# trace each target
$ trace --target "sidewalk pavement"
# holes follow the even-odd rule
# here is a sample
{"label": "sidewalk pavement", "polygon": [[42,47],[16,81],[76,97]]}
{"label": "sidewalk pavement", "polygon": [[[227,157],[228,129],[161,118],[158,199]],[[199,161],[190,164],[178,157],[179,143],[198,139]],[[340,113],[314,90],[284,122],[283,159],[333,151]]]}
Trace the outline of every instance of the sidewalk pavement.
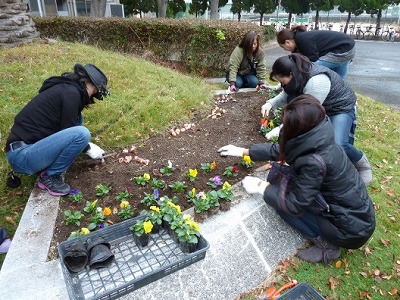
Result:
{"label": "sidewalk pavement", "polygon": [[[204,259],[126,295],[122,296],[121,299],[153,300],[157,299],[172,300],[188,299],[201,300],[222,300],[233,299],[239,295],[261,284],[281,260],[292,255],[305,241],[301,236],[280,219],[271,207],[267,206],[260,195],[248,195],[238,183],[235,187],[235,203],[229,212],[221,212],[200,224],[202,236],[211,244]],[[59,199],[34,188],[28,201],[11,246],[7,254],[0,273],[0,299],[17,300],[34,299],[69,299],[61,268],[60,260],[47,261],[47,256],[53,232],[58,209]],[[260,172],[253,175],[265,178],[265,173]]]}

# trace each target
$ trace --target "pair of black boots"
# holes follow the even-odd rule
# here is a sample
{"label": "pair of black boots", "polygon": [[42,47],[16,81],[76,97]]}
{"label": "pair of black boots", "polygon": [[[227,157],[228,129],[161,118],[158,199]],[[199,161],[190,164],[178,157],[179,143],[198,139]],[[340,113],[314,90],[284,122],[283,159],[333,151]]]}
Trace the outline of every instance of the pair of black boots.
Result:
{"label": "pair of black boots", "polygon": [[66,266],[69,271],[75,273],[79,272],[85,268],[88,263],[91,268],[99,268],[106,267],[111,264],[114,258],[110,245],[105,239],[101,237],[96,238],[88,239],[86,243],[82,240],[77,241],[68,246],[67,250],[63,258]]}

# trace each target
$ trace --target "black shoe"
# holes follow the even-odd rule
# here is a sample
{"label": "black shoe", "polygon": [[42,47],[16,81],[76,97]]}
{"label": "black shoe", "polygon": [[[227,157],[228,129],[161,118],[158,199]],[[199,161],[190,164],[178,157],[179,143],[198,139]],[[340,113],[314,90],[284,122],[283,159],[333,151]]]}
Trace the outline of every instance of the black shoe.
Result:
{"label": "black shoe", "polygon": [[69,194],[69,193],[71,189],[69,185],[65,183],[61,174],[49,175],[48,176],[45,172],[41,172],[43,173],[39,176],[38,183],[38,187],[49,192],[49,194],[56,196],[63,196]]}

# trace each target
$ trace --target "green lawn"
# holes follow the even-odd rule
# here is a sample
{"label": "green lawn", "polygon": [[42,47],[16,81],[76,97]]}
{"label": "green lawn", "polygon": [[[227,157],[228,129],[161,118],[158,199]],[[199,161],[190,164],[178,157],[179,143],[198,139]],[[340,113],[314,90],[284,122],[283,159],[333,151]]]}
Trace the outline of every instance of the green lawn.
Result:
{"label": "green lawn", "polygon": [[[53,45],[38,43],[12,49],[5,49],[0,52],[1,65],[0,72],[0,112],[1,116],[0,131],[3,138],[1,142],[3,147],[14,117],[25,104],[36,94],[42,83],[47,77],[71,70],[75,63],[92,63],[99,66],[110,79],[111,96],[85,112],[85,124],[91,129],[94,139],[107,149],[121,148],[138,142],[152,132],[159,132],[166,128],[172,120],[185,118],[192,108],[200,110],[207,109],[211,104],[211,92],[221,87],[205,83],[202,79],[186,76],[137,58],[78,44],[60,42]],[[400,172],[399,111],[368,98],[358,96],[358,122],[356,142],[357,147],[366,153],[374,171],[374,182],[367,188],[376,206],[377,227],[372,239],[362,249],[349,251],[342,250],[341,262],[336,261],[327,266],[309,264],[293,259],[296,265],[284,270],[282,282],[292,279],[309,282],[324,295],[329,295],[329,299],[399,299],[400,295],[395,289],[400,287],[400,216]],[[2,152],[0,158],[0,179],[3,187],[0,191],[0,224],[12,235],[15,231],[35,180],[34,176],[22,176],[22,186],[14,190],[5,187],[6,174],[10,169]],[[4,255],[0,255],[0,265],[4,259]],[[247,299],[255,299],[251,295]]]}

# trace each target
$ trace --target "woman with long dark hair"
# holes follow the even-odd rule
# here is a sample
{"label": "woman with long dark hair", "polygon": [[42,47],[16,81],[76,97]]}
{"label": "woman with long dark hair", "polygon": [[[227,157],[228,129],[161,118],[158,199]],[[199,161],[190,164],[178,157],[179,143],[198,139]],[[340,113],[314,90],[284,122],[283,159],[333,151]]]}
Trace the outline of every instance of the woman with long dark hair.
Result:
{"label": "woman with long dark hair", "polygon": [[[355,249],[364,245],[374,232],[375,226],[375,217],[374,206],[369,196],[365,185],[359,174],[340,146],[335,143],[334,132],[330,119],[326,116],[325,109],[316,98],[310,95],[302,94],[283,107],[282,118],[283,126],[279,144],[274,143],[254,144],[249,149],[230,145],[224,146],[218,150],[222,156],[238,156],[249,155],[253,161],[280,161],[281,165],[288,164],[292,170],[292,176],[287,189],[282,190],[282,180],[278,180],[269,182],[256,177],[248,176],[243,179],[242,185],[249,194],[258,193],[262,195],[266,203],[272,206],[282,218],[308,238],[314,244],[311,248],[300,250],[297,254],[303,261],[328,263],[340,256],[340,248]],[[315,210],[315,204],[318,197],[322,197],[326,205],[321,209]]]}
{"label": "woman with long dark hair", "polygon": [[307,31],[306,27],[303,24],[289,29],[282,29],[277,35],[277,41],[280,47],[287,51],[294,53],[299,53],[304,55],[317,64],[326,66],[337,73],[343,78],[345,78],[347,74],[351,60],[355,57],[355,43],[352,37],[341,32],[322,30]]}
{"label": "woman with long dark hair", "polygon": [[[280,81],[283,91],[275,97],[267,101],[262,107],[261,112],[263,116],[269,114],[270,109],[282,106],[288,103],[294,98],[302,94],[309,94],[317,98],[324,107],[334,129],[336,143],[342,147],[349,158],[359,172],[366,185],[370,184],[372,180],[372,169],[365,155],[353,145],[354,141],[356,125],[356,96],[353,90],[347,82],[342,79],[339,75],[326,67],[314,64],[306,57],[300,54],[290,54],[279,58],[274,62],[270,75],[270,79]],[[266,138],[270,139],[275,136],[279,135],[279,127],[266,134]]]}
{"label": "woman with long dark hair", "polygon": [[235,48],[230,57],[228,69],[226,74],[226,78],[230,85],[230,91],[233,92],[240,88],[254,88],[258,85],[262,88],[268,88],[265,84],[266,80],[266,64],[264,52],[260,48],[260,38],[258,34],[253,31],[250,31],[244,36],[239,45]]}

